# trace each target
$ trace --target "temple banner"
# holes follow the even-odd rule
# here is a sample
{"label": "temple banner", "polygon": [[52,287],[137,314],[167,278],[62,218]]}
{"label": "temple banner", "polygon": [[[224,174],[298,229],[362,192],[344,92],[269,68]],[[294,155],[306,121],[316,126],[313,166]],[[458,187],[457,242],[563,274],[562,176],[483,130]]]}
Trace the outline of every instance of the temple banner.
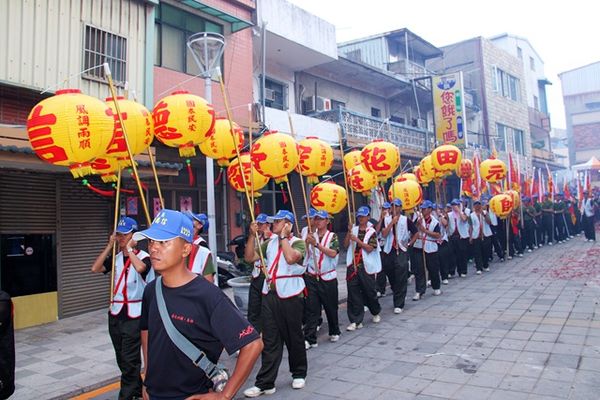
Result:
{"label": "temple banner", "polygon": [[467,133],[462,72],[459,72],[432,77],[434,112],[436,131],[436,139],[438,144],[452,144],[463,148],[467,146]]}

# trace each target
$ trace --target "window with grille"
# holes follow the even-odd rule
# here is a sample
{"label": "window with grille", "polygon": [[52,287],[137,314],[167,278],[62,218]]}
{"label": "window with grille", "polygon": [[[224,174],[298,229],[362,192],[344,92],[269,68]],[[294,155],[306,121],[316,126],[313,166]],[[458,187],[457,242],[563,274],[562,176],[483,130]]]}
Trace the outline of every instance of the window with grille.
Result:
{"label": "window with grille", "polygon": [[108,63],[111,70],[113,79],[116,84],[123,85],[127,80],[127,38],[102,30],[89,25],[85,25],[84,48],[84,68],[86,71],[82,76],[89,79],[105,81],[104,69],[101,64]]}

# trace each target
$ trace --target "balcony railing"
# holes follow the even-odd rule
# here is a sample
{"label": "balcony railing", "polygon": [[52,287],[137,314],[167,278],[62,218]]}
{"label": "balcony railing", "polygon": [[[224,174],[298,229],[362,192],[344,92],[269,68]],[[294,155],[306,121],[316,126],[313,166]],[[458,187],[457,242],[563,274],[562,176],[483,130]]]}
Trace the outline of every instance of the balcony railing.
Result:
{"label": "balcony railing", "polygon": [[349,142],[364,141],[369,142],[375,139],[382,139],[387,140],[399,146],[400,150],[408,150],[419,155],[424,154],[427,134],[426,130],[392,122],[386,123],[383,119],[366,116],[355,112],[344,109],[321,112],[313,117],[333,122],[338,123],[342,126],[345,137]]}

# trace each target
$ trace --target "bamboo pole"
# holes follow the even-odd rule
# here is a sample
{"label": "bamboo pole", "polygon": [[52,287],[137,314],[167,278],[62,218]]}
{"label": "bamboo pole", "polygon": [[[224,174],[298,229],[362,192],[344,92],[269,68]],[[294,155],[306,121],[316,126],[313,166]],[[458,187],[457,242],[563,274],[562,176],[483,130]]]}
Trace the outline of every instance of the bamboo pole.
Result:
{"label": "bamboo pole", "polygon": [[[113,230],[113,234],[115,234],[118,225],[120,210],[120,192],[122,171],[119,167],[117,175],[117,181],[115,199],[114,219]],[[111,263],[112,267],[111,269],[110,292],[109,296],[110,300],[110,305],[112,305],[114,293],[114,279],[115,273],[116,251],[117,243],[115,242],[112,249],[112,259]]]}
{"label": "bamboo pole", "polygon": [[[347,202],[348,213],[348,217],[349,225],[354,225],[353,218],[353,209],[352,211],[351,206],[350,197],[352,200],[352,204],[354,201],[354,194],[351,188],[349,188],[347,181],[347,173],[344,161],[344,151],[342,133],[340,124],[338,122],[337,127],[340,149],[342,169],[343,169],[344,181],[345,188],[349,198]],[[354,253],[351,258],[352,258],[353,268],[356,273],[357,267],[355,260]],[[349,250],[353,246],[349,246]]]}
{"label": "bamboo pole", "polygon": [[148,226],[151,224],[152,220],[151,220],[147,204],[145,193],[142,187],[137,168],[128,139],[125,125],[123,121],[117,96],[116,91],[108,62],[103,64],[107,82],[108,80],[109,87],[120,124],[123,131],[123,135],[131,165],[137,185],[141,200],[142,205]]}
{"label": "bamboo pole", "polygon": [[148,151],[148,155],[153,173],[155,181],[155,183],[161,206],[162,210],[163,209],[165,208],[164,201],[159,181],[156,168],[155,160],[150,147],[149,145],[147,149]]}

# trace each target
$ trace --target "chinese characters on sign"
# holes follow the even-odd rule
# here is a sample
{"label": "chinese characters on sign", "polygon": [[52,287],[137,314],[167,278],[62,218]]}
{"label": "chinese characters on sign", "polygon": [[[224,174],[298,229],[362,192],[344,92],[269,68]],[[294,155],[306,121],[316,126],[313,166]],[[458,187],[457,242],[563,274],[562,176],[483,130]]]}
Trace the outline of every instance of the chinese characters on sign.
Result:
{"label": "chinese characters on sign", "polygon": [[436,126],[436,139],[439,144],[453,144],[462,147],[466,147],[467,143],[466,130],[466,118],[465,113],[462,77],[462,72],[432,77],[435,124]]}

